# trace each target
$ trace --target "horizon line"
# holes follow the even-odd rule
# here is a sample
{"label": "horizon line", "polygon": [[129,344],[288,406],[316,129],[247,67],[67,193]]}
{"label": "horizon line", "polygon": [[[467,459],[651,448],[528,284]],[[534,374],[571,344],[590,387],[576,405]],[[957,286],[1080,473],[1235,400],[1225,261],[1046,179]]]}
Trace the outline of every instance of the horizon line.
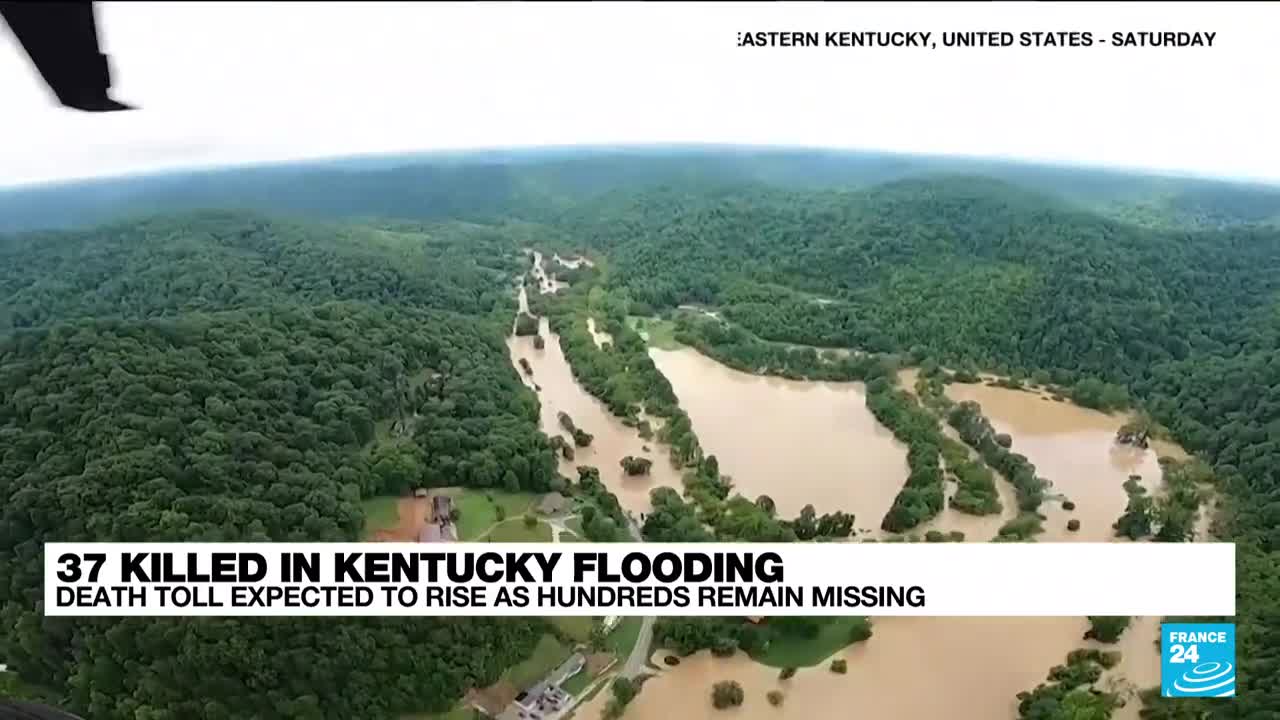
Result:
{"label": "horizon line", "polygon": [[647,150],[743,150],[755,152],[780,151],[843,154],[879,155],[906,158],[999,163],[1037,167],[1082,170],[1104,173],[1280,188],[1280,179],[1221,174],[1183,169],[1171,169],[1075,162],[1021,156],[911,151],[822,145],[682,141],[662,142],[640,142],[518,144],[477,146],[457,148],[413,148],[332,154],[306,155],[279,159],[234,161],[222,163],[182,165],[29,181],[12,184],[0,183],[0,192],[47,189],[61,186],[177,175],[306,165],[316,163],[416,157],[475,156],[492,153],[553,151],[572,152]]}

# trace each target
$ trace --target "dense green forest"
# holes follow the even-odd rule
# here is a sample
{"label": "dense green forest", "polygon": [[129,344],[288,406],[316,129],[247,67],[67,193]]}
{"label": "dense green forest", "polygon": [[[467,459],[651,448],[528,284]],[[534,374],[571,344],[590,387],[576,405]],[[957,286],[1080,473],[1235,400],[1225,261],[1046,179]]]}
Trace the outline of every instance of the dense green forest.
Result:
{"label": "dense green forest", "polygon": [[[242,170],[0,192],[0,229],[111,224],[0,237],[0,657],[32,684],[50,687],[94,718],[387,717],[404,710],[441,708],[530,650],[540,628],[523,620],[334,622],[54,621],[39,614],[40,544],[47,539],[337,539],[357,536],[360,497],[419,484],[460,484],[542,490],[554,484],[554,450],[537,428],[537,399],[522,387],[501,340],[513,328],[512,280],[528,268],[521,247],[590,254],[598,268],[578,271],[565,297],[533,303],[549,319],[580,383],[638,427],[643,413],[667,419],[659,435],[691,476],[686,492],[657,495],[644,534],[657,540],[817,536],[825,508],[793,520],[774,517],[769,499],[733,498],[628,320],[635,316],[676,316],[679,339],[737,368],[798,376],[867,380],[880,417],[912,447],[912,476],[886,522],[909,528],[942,509],[938,465],[949,453],[938,423],[890,379],[902,363],[1042,377],[1082,404],[1103,408],[1138,405],[1208,463],[1226,498],[1221,532],[1237,544],[1239,692],[1231,703],[1148,704],[1151,718],[1271,718],[1280,707],[1280,322],[1280,193],[1273,188],[1010,164],[800,151],[749,154],[705,152],[484,157],[474,162],[393,160]],[[1041,484],[967,407],[942,417],[978,444],[988,464],[1022,478],[1017,501],[1024,510],[1038,506]],[[978,466],[966,469],[962,511],[991,511],[988,480]],[[1061,718],[1059,682],[1027,697],[1027,716]],[[725,321],[695,322],[676,309],[688,303],[716,310]],[[585,325],[590,316],[615,340],[599,349]],[[863,350],[845,357],[789,345]],[[838,535],[846,519],[831,515],[823,528]],[[308,216],[362,220],[319,224]],[[1176,519],[1178,507],[1151,508]]]}
{"label": "dense green forest", "polygon": [[[486,684],[534,648],[541,623],[524,619],[250,620],[72,620],[41,617],[42,543],[51,540],[150,541],[356,540],[364,529],[360,498],[425,485],[458,485],[546,491],[556,471],[550,444],[537,429],[538,402],[514,376],[502,340],[513,307],[505,286],[519,264],[509,237],[468,226],[334,227],[281,222],[228,213],[199,213],[69,233],[43,233],[0,240],[0,292],[10,328],[0,345],[0,656],[23,677],[91,718],[380,718],[408,711],[445,709],[469,687]],[[398,422],[405,431],[390,442],[388,428]]]}

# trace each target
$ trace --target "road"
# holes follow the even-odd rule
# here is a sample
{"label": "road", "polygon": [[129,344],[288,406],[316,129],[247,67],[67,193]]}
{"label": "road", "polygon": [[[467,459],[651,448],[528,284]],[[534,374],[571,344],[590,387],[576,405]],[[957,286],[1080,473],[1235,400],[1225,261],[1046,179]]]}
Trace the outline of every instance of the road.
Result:
{"label": "road", "polygon": [[[620,672],[621,677],[632,679],[641,674],[644,670],[649,658],[652,639],[655,616],[642,617],[642,624],[638,634],[637,641]],[[644,542],[639,526],[632,517],[628,517],[628,529],[633,539],[637,542]]]}

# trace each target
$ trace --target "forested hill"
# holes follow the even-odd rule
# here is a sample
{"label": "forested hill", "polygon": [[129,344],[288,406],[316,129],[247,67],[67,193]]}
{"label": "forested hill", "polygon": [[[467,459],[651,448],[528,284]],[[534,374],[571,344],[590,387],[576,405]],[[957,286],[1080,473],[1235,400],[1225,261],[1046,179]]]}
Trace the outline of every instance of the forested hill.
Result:
{"label": "forested hill", "polygon": [[0,326],[23,328],[87,316],[137,319],[249,307],[282,302],[312,304],[336,300],[373,301],[483,315],[510,304],[508,279],[521,271],[512,239],[495,228],[457,223],[433,224],[322,224],[275,219],[240,212],[210,211],[160,216],[87,230],[24,233],[0,238]]}
{"label": "forested hill", "polygon": [[761,335],[791,342],[890,351],[922,345],[944,361],[963,361],[994,369],[1069,369],[1127,383],[1159,361],[1182,359],[1199,352],[1231,353],[1257,331],[1254,321],[1275,306],[1280,282],[1280,231],[1261,226],[1208,231],[1145,229],[1108,219],[997,181],[956,177],[929,181],[900,181],[864,191],[803,193],[760,190],[710,196],[679,194],[614,195],[581,208],[564,218],[574,237],[608,255],[619,285],[634,301],[657,309],[690,302],[717,306],[733,321]]}
{"label": "forested hill", "polygon": [[902,179],[968,174],[1004,180],[1136,224],[1166,227],[1219,227],[1245,223],[1280,223],[1280,187],[1189,178],[1152,176],[1126,171],[983,159],[815,149],[708,146],[664,146],[391,155],[371,158],[344,158],[266,166],[184,171],[0,189],[0,231],[76,227],[157,213],[210,208],[258,210],[309,217],[491,220],[502,217],[538,218],[612,191],[635,193],[668,187],[698,194],[714,186],[755,185],[776,190],[858,189]]}
{"label": "forested hill", "polygon": [[[693,302],[716,310],[739,333],[768,341],[898,352],[906,357],[1022,376],[1042,374],[1071,389],[1076,401],[1104,408],[1136,403],[1150,410],[1184,446],[1211,461],[1228,496],[1222,537],[1237,543],[1240,692],[1232,703],[1175,702],[1143,716],[1167,720],[1272,717],[1280,706],[1280,469],[1280,228],[1239,222],[1211,228],[1173,221],[1137,226],[995,180],[956,177],[895,182],[860,191],[781,191],[758,188],[733,192],[613,194],[562,216],[567,233],[583,249],[608,258],[614,296],[630,301],[633,313],[646,314]],[[734,333],[708,333],[704,342],[726,342],[716,351],[744,367],[760,367],[759,342],[736,343]]]}
{"label": "forested hill", "polygon": [[[68,233],[37,233],[0,239],[0,305],[8,316],[0,341],[0,658],[25,679],[92,719],[392,718],[406,712],[444,710],[471,687],[486,684],[530,652],[544,628],[529,619],[246,620],[194,619],[69,620],[45,618],[40,609],[44,541],[355,540],[364,530],[360,499],[422,485],[469,485],[545,491],[554,472],[554,455],[537,426],[537,401],[514,374],[502,339],[514,306],[508,290],[518,242],[494,230],[465,225],[342,227],[275,221],[230,213],[197,213]],[[413,416],[412,434],[387,440],[392,421]]]}

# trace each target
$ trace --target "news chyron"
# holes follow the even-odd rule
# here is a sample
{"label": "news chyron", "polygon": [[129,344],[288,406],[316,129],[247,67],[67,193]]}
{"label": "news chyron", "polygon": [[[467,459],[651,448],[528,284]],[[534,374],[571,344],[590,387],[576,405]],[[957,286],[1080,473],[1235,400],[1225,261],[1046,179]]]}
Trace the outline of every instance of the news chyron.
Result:
{"label": "news chyron", "polygon": [[[995,616],[1218,616],[1235,614],[1234,546],[1229,544],[1079,544],[702,543],[698,544],[620,543],[588,548],[573,544],[511,543],[497,549],[482,543],[375,543],[239,543],[81,544],[49,543],[46,552],[45,608],[54,616],[335,616],[563,615],[718,616],[832,615]],[[1182,566],[1204,568],[1194,587],[1180,581]]]}

